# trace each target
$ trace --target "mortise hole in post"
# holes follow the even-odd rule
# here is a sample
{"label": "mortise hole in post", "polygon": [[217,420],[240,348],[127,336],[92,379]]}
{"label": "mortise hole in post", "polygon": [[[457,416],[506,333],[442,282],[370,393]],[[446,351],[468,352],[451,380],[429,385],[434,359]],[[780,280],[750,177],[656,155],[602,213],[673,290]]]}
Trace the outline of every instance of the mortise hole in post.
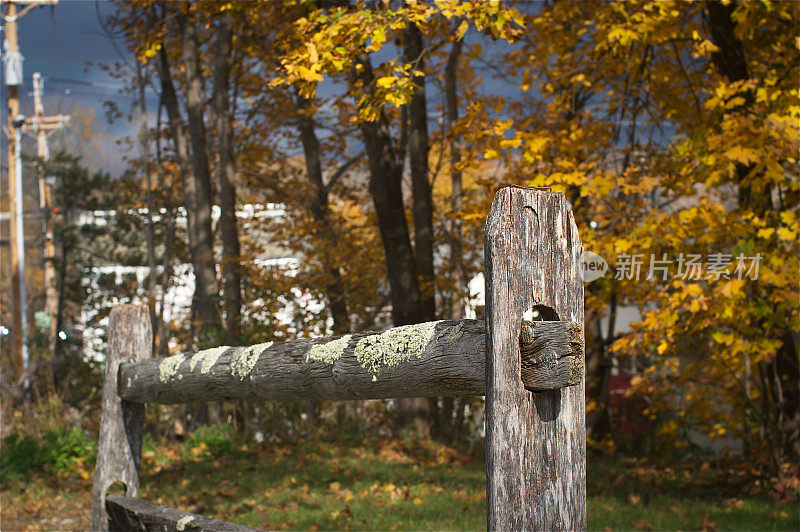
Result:
{"label": "mortise hole in post", "polygon": [[560,318],[555,310],[551,307],[544,305],[535,305],[523,313],[523,321],[560,321]]}
{"label": "mortise hole in post", "polygon": [[107,491],[106,495],[111,495],[126,496],[127,488],[126,484],[121,481],[117,481],[110,485]]}
{"label": "mortise hole in post", "polygon": [[535,305],[524,312],[522,321],[520,325],[519,340],[520,352],[525,344],[532,344],[534,341],[534,331],[531,322],[540,321],[560,321],[558,314],[553,308],[545,305]]}
{"label": "mortise hole in post", "polygon": [[[561,409],[561,391],[557,389],[535,391],[531,389],[526,385],[525,387],[529,392],[533,393],[533,402],[536,415],[541,422],[551,422],[557,419]],[[534,333],[533,328],[530,322],[553,321],[561,321],[559,316],[555,309],[546,305],[540,305],[533,306],[524,312],[519,338],[520,346],[520,354],[522,357],[523,343],[532,343],[534,340]],[[522,378],[522,367],[520,367],[521,371],[520,379],[524,381]]]}
{"label": "mortise hole in post", "polygon": [[571,346],[568,342],[570,325],[561,321],[556,311],[551,307],[544,305],[535,305],[524,313],[519,332],[520,378],[525,389],[536,394],[548,394],[550,400],[548,404],[537,405],[537,412],[542,420],[554,420],[560,410],[560,396],[559,389],[571,384],[571,363],[565,364],[572,356]]}

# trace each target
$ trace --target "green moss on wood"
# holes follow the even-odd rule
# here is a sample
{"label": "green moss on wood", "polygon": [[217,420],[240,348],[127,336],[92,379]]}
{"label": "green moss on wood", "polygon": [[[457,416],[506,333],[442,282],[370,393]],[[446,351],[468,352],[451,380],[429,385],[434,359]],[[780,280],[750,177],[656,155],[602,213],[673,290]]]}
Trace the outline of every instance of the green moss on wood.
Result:
{"label": "green moss on wood", "polygon": [[177,521],[176,526],[177,531],[181,531],[185,530],[186,525],[188,524],[195,519],[195,517],[191,515],[186,515]]}
{"label": "green moss on wood", "polygon": [[450,327],[445,330],[447,337],[448,342],[453,346],[457,345],[458,341],[463,335],[462,327],[464,323],[460,322],[454,326]]}
{"label": "green moss on wood", "polygon": [[161,382],[166,383],[173,379],[177,373],[180,365],[185,359],[184,355],[178,354],[163,359],[159,364],[159,378]]}
{"label": "green moss on wood", "polygon": [[227,346],[220,346],[217,347],[200,351],[191,357],[189,367],[190,371],[194,371],[199,362],[200,365],[201,374],[207,374],[223,353],[230,348]]}
{"label": "green moss on wood", "polygon": [[354,355],[366,372],[372,373],[375,381],[384,367],[392,367],[422,355],[432,336],[439,321],[395,327],[379,334],[364,337],[359,340],[354,350]]}
{"label": "green moss on wood", "polygon": [[274,343],[272,341],[260,344],[250,346],[243,349],[231,360],[230,367],[231,376],[237,376],[242,380],[251,373],[255,366],[260,355]]}
{"label": "green moss on wood", "polygon": [[342,356],[346,348],[351,337],[351,335],[347,334],[337,339],[327,342],[314,345],[309,351],[308,355],[310,359],[332,364]]}

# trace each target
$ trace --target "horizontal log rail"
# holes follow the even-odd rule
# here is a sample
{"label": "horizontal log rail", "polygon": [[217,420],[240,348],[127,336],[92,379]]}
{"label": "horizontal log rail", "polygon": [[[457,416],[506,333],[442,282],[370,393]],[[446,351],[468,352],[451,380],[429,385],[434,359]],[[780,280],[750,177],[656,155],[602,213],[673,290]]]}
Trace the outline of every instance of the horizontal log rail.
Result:
{"label": "horizontal log rail", "polygon": [[213,532],[254,532],[259,530],[234,523],[201,516],[137,498],[112,495],[107,495],[106,500],[106,508],[109,532],[124,531],[196,532],[204,531]]}
{"label": "horizontal log rail", "polygon": [[[246,399],[307,399],[340,400],[483,395],[485,391],[485,326],[481,320],[446,320],[392,328],[380,333],[353,334],[334,338],[302,339],[243,347],[221,347],[204,350],[192,355],[180,355],[121,365],[117,382],[119,396],[126,401],[171,404],[211,400]],[[579,326],[563,322],[535,322],[521,324],[520,347],[523,384],[530,390],[557,389],[580,382],[583,369],[582,345]]]}

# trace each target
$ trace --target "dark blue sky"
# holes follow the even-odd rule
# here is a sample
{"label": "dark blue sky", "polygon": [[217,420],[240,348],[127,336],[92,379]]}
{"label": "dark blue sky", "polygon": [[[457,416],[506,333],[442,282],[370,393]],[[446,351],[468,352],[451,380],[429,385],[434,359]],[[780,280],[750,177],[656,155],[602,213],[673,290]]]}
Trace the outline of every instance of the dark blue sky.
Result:
{"label": "dark blue sky", "polygon": [[105,14],[114,6],[103,1],[96,5],[95,0],[61,0],[55,7],[48,6],[37,8],[23,17],[19,22],[20,49],[25,57],[26,79],[35,71],[41,71],[43,75],[66,79],[107,80],[107,78],[94,69],[84,74],[86,61],[103,62],[118,60],[119,56],[113,49],[107,37],[103,34],[97,18],[97,7]]}
{"label": "dark blue sky", "polygon": [[[111,124],[106,121],[103,109],[103,101],[114,100],[123,112],[128,110],[133,100],[132,96],[120,93],[120,81],[111,77],[98,66],[132,59],[121,57],[99,23],[98,10],[104,16],[116,7],[110,2],[89,0],[61,0],[57,5],[36,8],[18,21],[20,51],[24,57],[24,85],[21,94],[22,113],[30,116],[33,112],[32,85],[31,81],[33,72],[40,72],[44,79],[44,105],[46,114],[72,114],[83,119],[75,123],[75,129],[83,127],[80,122],[86,123],[91,112],[96,117],[90,124],[92,141],[79,143],[76,138],[85,135],[68,133],[61,139],[69,146],[80,145],[85,149],[86,162],[94,169],[104,168],[116,172],[121,167],[120,152],[114,141],[130,132],[130,125],[123,119]],[[24,142],[26,152],[34,149],[32,138]],[[51,147],[57,148],[60,143],[58,133],[51,140]],[[151,109],[157,104],[157,96],[151,94]],[[5,102],[5,82],[2,97]]]}

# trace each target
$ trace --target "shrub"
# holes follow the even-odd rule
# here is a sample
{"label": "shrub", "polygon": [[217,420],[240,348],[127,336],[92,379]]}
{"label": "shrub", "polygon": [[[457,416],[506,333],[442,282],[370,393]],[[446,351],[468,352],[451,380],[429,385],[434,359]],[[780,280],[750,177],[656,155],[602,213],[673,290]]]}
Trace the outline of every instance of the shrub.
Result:
{"label": "shrub", "polygon": [[9,477],[13,477],[29,473],[35,471],[40,471],[42,467],[41,443],[38,439],[26,435],[12,434],[3,440],[2,448],[0,450],[0,479],[5,482]]}
{"label": "shrub", "polygon": [[77,426],[69,429],[61,428],[45,431],[40,438],[16,434],[12,434],[4,439],[0,453],[0,477],[3,481],[21,475],[29,476],[40,473],[68,473],[78,470],[84,476],[87,465],[95,460],[97,451],[97,444],[89,439]]}
{"label": "shrub", "polygon": [[68,430],[63,428],[47,431],[44,435],[42,452],[45,465],[53,472],[70,472],[80,463],[91,463],[95,461],[97,452],[97,442],[91,440],[76,426]]}

